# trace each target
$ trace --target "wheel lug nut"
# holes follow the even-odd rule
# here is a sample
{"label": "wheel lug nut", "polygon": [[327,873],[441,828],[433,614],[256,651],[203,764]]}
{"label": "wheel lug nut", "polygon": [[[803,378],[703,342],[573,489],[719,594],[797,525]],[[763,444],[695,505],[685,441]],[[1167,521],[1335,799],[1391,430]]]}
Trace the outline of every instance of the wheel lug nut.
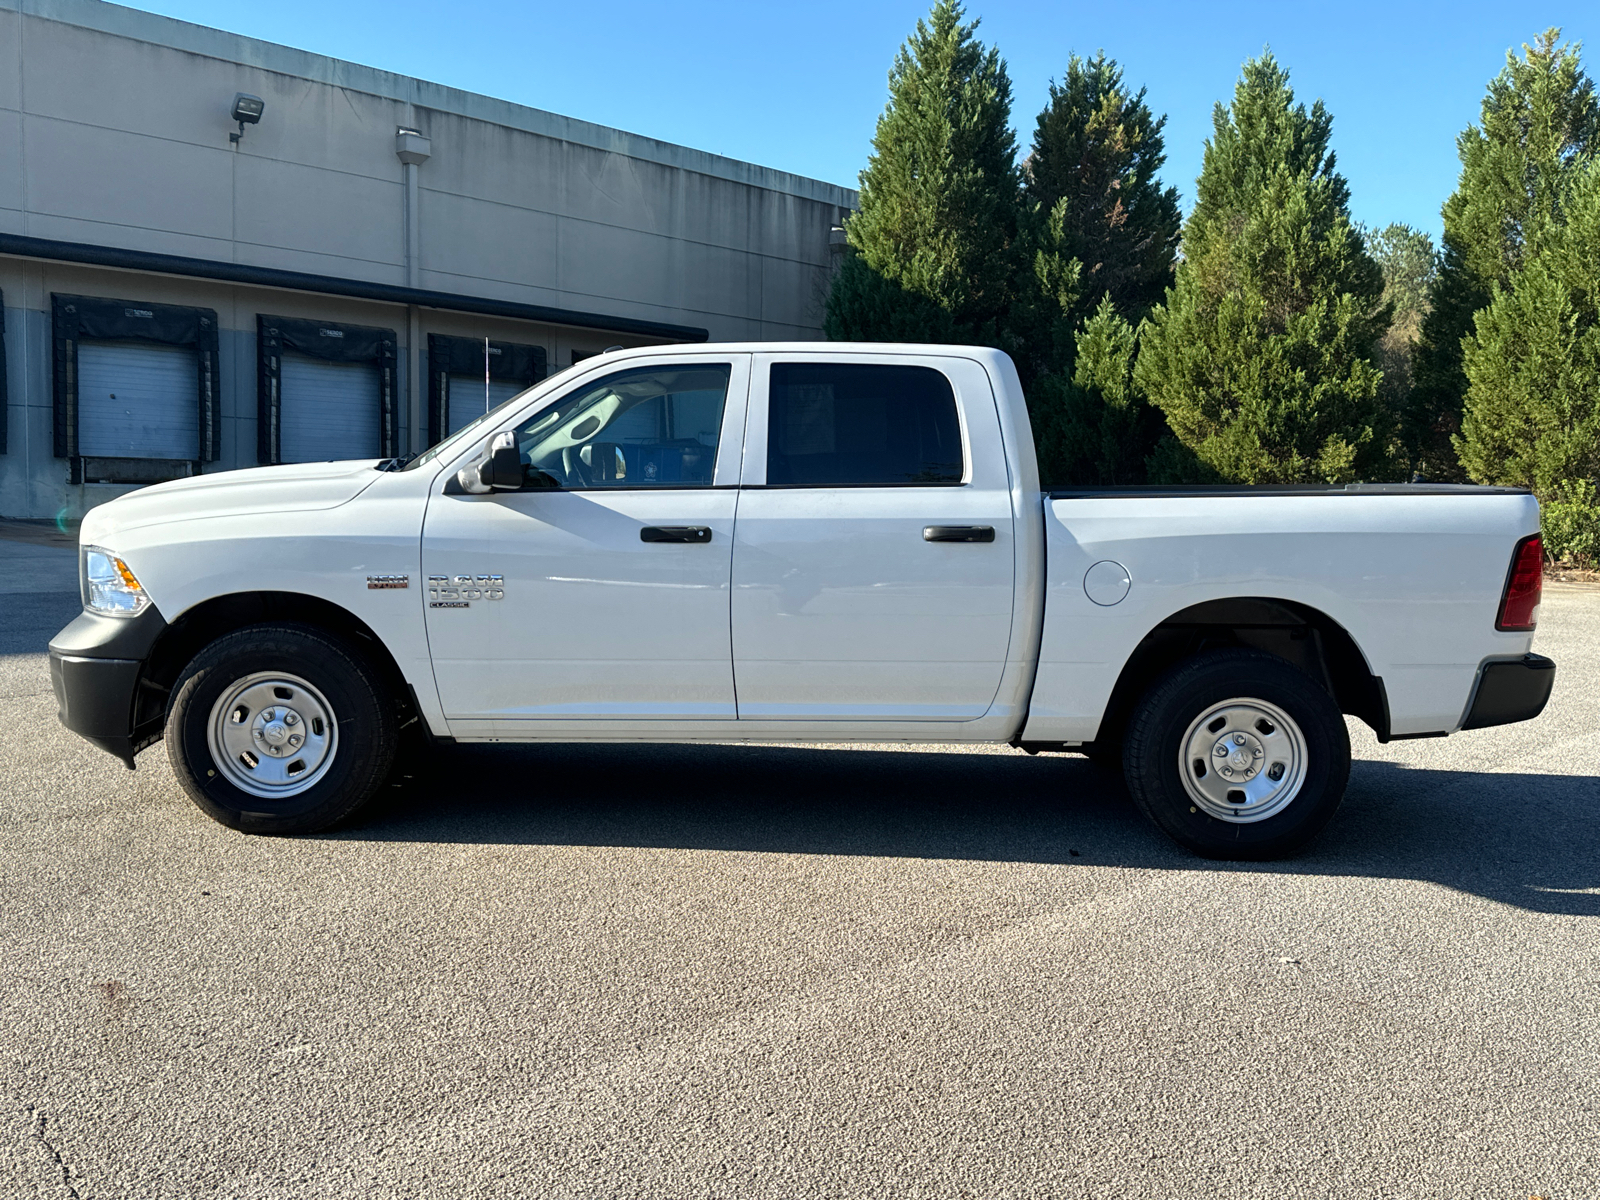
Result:
{"label": "wheel lug nut", "polygon": [[1233,737],[1234,744],[1241,746],[1245,744],[1245,736],[1241,733],[1236,733]]}
{"label": "wheel lug nut", "polygon": [[284,724],[292,726],[298,723],[298,716],[293,711],[285,712],[284,719]]}
{"label": "wheel lug nut", "polygon": [[1230,768],[1224,767],[1222,770],[1222,774],[1226,777],[1230,778],[1233,776],[1233,772]]}
{"label": "wheel lug nut", "polygon": [[1214,755],[1218,757],[1225,757],[1228,752],[1226,745],[1220,742],[1214,749]]}

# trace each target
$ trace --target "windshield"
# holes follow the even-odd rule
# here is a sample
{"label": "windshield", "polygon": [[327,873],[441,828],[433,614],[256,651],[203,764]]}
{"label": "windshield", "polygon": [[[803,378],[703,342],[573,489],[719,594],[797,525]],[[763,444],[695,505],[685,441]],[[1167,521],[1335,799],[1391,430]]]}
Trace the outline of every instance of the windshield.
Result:
{"label": "windshield", "polygon": [[435,460],[447,452],[452,452],[472,439],[480,427],[493,420],[506,408],[522,399],[528,392],[545,384],[571,369],[570,365],[548,375],[546,379],[525,389],[476,418],[426,451],[410,459],[399,470],[406,471],[416,469]]}

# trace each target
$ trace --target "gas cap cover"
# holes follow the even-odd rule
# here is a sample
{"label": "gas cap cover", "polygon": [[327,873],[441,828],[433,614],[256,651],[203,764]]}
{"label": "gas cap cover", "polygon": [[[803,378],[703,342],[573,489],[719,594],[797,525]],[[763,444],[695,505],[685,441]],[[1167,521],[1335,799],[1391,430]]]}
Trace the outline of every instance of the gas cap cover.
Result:
{"label": "gas cap cover", "polygon": [[1128,595],[1131,585],[1131,576],[1122,564],[1113,560],[1102,560],[1089,568],[1084,577],[1083,586],[1087,597],[1094,603],[1101,606],[1112,606],[1120,602]]}

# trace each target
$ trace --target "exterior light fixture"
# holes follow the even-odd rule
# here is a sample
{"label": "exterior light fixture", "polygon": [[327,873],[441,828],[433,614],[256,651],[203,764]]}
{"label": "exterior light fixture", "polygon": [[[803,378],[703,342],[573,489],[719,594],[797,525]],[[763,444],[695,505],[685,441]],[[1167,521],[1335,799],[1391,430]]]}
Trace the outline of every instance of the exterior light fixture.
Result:
{"label": "exterior light fixture", "polygon": [[259,122],[264,111],[264,102],[260,97],[243,93],[237,93],[233,101],[230,118],[238,122],[238,132],[229,134],[231,144],[237,145],[242,138],[246,124],[254,124]]}
{"label": "exterior light fixture", "polygon": [[431,140],[418,130],[402,126],[397,128],[395,146],[397,155],[402,163],[408,166],[416,166],[426,162],[431,155]]}

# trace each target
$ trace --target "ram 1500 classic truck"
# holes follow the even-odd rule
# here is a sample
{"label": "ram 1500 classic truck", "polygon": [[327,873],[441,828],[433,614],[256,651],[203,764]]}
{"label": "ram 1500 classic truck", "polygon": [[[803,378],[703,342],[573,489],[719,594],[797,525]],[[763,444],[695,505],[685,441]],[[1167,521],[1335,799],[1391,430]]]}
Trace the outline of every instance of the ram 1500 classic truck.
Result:
{"label": "ram 1500 classic truck", "polygon": [[1519,489],[1430,486],[1041,490],[1023,391],[1007,355],[974,347],[802,343],[658,346],[598,355],[543,381],[411,460],[310,463],[233,471],[148,487],[91,510],[81,529],[82,613],[51,642],[51,670],[64,724],[125,761],[164,736],[178,780],[203,811],[237,830],[305,833],[341,820],[382,785],[401,741],[817,741],[1003,743],[1118,762],[1139,809],[1180,844],[1207,856],[1266,859],[1301,848],[1327,823],[1344,793],[1351,756],[1344,713],[1366,722],[1381,740],[1438,736],[1537,716],[1551,692],[1554,663],[1530,653],[1542,581],[1537,501]]}

